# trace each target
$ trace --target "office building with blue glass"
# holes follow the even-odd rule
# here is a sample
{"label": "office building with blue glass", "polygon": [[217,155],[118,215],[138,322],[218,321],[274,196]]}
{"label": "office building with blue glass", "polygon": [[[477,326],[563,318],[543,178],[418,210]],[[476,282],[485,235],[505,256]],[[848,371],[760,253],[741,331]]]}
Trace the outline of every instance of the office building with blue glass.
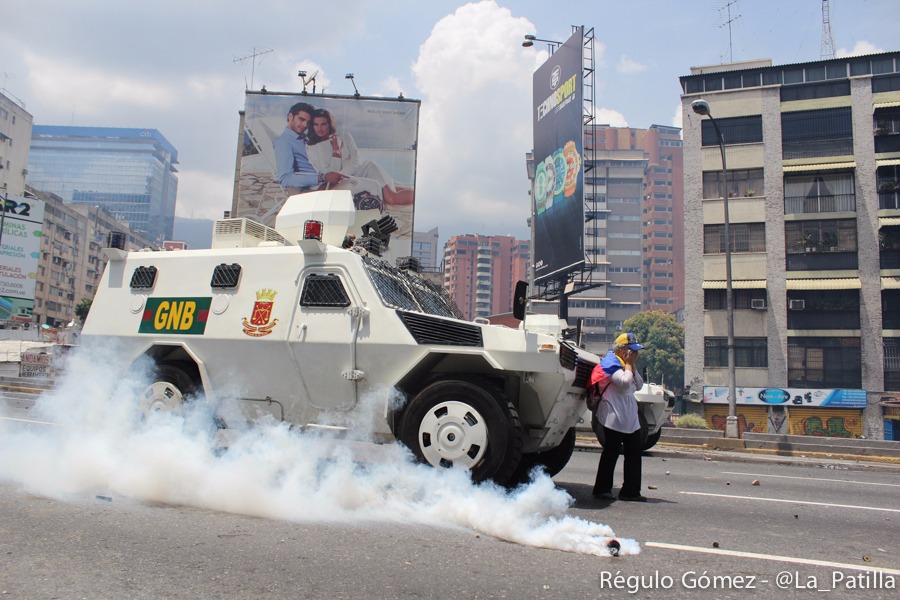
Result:
{"label": "office building with blue glass", "polygon": [[34,125],[28,164],[27,184],[39,191],[56,194],[66,203],[102,207],[113,216],[128,223],[130,229],[159,244],[172,237],[177,189],[177,151],[159,131],[151,129],[58,126]]}

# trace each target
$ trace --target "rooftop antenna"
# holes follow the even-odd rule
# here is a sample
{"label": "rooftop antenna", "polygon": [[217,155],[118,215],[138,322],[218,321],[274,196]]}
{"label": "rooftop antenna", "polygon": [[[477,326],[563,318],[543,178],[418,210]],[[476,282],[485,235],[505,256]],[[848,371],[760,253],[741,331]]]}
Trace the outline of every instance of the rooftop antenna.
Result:
{"label": "rooftop antenna", "polygon": [[255,71],[255,65],[257,57],[273,52],[273,50],[265,47],[258,47],[254,46],[251,54],[241,57],[236,57],[233,59],[233,63],[239,62],[243,63],[249,59],[252,65],[251,72],[251,78],[249,87],[245,84],[245,89],[252,89],[253,87]]}
{"label": "rooftop antenna", "polygon": [[737,0],[730,0],[727,4],[719,9],[720,11],[727,10],[727,20],[720,27],[728,26],[729,40],[729,62],[733,62],[733,55],[732,32],[731,23],[741,18],[741,15],[737,15],[732,18],[731,13],[731,5],[737,4]]}
{"label": "rooftop antenna", "polygon": [[315,94],[316,77],[317,77],[319,70],[314,70],[311,75],[307,75],[307,71],[303,70],[298,71],[298,75],[301,79],[303,84],[303,94],[307,94],[307,87],[311,82],[313,85],[312,93]]}
{"label": "rooftop antenna", "polygon": [[835,59],[835,53],[833,37],[830,20],[830,11],[829,0],[822,0],[822,30],[820,56],[820,60]]}

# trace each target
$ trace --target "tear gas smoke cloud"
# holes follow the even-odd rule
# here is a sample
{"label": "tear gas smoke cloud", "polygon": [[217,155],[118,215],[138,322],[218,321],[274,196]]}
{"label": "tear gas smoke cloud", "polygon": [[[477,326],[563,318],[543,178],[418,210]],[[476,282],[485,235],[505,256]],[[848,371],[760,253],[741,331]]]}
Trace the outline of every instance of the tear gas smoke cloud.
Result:
{"label": "tear gas smoke cloud", "polygon": [[[290,521],[380,521],[469,528],[501,539],[527,545],[608,557],[607,541],[615,535],[609,527],[564,514],[573,499],[544,475],[511,492],[491,484],[473,484],[464,470],[438,470],[415,462],[407,449],[398,444],[375,445],[367,441],[336,440],[317,433],[301,433],[271,419],[259,421],[231,440],[226,451],[218,442],[211,403],[195,403],[181,416],[162,414],[143,421],[138,417],[139,396],[147,385],[147,373],[133,373],[125,377],[115,348],[81,348],[70,356],[66,372],[54,390],[43,395],[32,410],[33,418],[58,425],[28,425],[0,418],[0,479],[15,483],[27,492],[73,502],[95,494],[120,495],[141,501],[174,504]],[[374,398],[363,398],[351,418],[347,412],[333,422],[351,426],[357,432],[370,430],[379,409]],[[621,555],[640,552],[637,541],[621,540]],[[234,412],[233,403],[218,398],[219,412]]]}

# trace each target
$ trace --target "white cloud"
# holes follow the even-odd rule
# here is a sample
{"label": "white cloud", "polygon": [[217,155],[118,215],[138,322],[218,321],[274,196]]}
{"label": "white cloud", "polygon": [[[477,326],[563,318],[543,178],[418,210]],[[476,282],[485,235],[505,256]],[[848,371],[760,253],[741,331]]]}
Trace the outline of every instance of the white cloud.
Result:
{"label": "white cloud", "polygon": [[613,127],[628,127],[627,121],[623,114],[615,110],[606,108],[595,108],[595,122],[598,124],[607,124]]}
{"label": "white cloud", "polygon": [[842,57],[881,53],[886,51],[879,48],[872,43],[864,40],[855,43],[852,49],[848,51],[844,48],[840,48],[835,51],[835,56],[839,58]]}
{"label": "white cloud", "polygon": [[681,104],[679,103],[676,107],[673,115],[671,123],[673,127],[683,128],[683,113]]}
{"label": "white cloud", "polygon": [[405,91],[404,90],[402,85],[398,78],[394,76],[391,76],[382,81],[379,87],[382,95],[387,96],[398,96]]}
{"label": "white cloud", "polygon": [[153,82],[149,82],[104,71],[100,69],[61,61],[57,58],[47,58],[27,51],[23,57],[29,69],[28,84],[34,95],[40,97],[43,103],[65,107],[74,107],[79,115],[95,117],[106,114],[113,108],[148,109],[172,108],[176,105],[177,95],[172,87]]}
{"label": "white cloud", "polygon": [[231,204],[233,180],[215,173],[195,170],[185,170],[178,174],[178,187],[176,207],[176,216],[189,218],[204,219],[222,219],[223,211],[231,209]]}
{"label": "white cloud", "polygon": [[617,71],[624,74],[630,74],[639,73],[647,70],[647,66],[645,65],[629,59],[627,55],[622,55],[616,67]]}
{"label": "white cloud", "polygon": [[535,64],[535,50],[521,47],[523,35],[536,29],[527,19],[513,17],[508,9],[499,7],[494,1],[467,4],[439,21],[421,47],[413,68],[417,86],[423,95],[420,129],[417,186],[416,229],[422,230],[438,225],[455,234],[470,233],[510,234],[522,237],[527,236],[526,220],[529,212],[528,185],[525,169],[525,152],[531,148],[531,82]]}

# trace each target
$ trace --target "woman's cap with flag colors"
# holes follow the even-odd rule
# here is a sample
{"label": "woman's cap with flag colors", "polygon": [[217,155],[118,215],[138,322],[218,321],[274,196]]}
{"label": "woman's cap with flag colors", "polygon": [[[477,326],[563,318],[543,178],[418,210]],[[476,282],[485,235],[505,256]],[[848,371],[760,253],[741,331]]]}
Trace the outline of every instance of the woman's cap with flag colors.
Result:
{"label": "woman's cap with flag colors", "polygon": [[645,348],[638,341],[635,335],[631,333],[624,333],[616,338],[615,343],[617,345],[627,345],[628,348],[635,351],[643,350]]}

